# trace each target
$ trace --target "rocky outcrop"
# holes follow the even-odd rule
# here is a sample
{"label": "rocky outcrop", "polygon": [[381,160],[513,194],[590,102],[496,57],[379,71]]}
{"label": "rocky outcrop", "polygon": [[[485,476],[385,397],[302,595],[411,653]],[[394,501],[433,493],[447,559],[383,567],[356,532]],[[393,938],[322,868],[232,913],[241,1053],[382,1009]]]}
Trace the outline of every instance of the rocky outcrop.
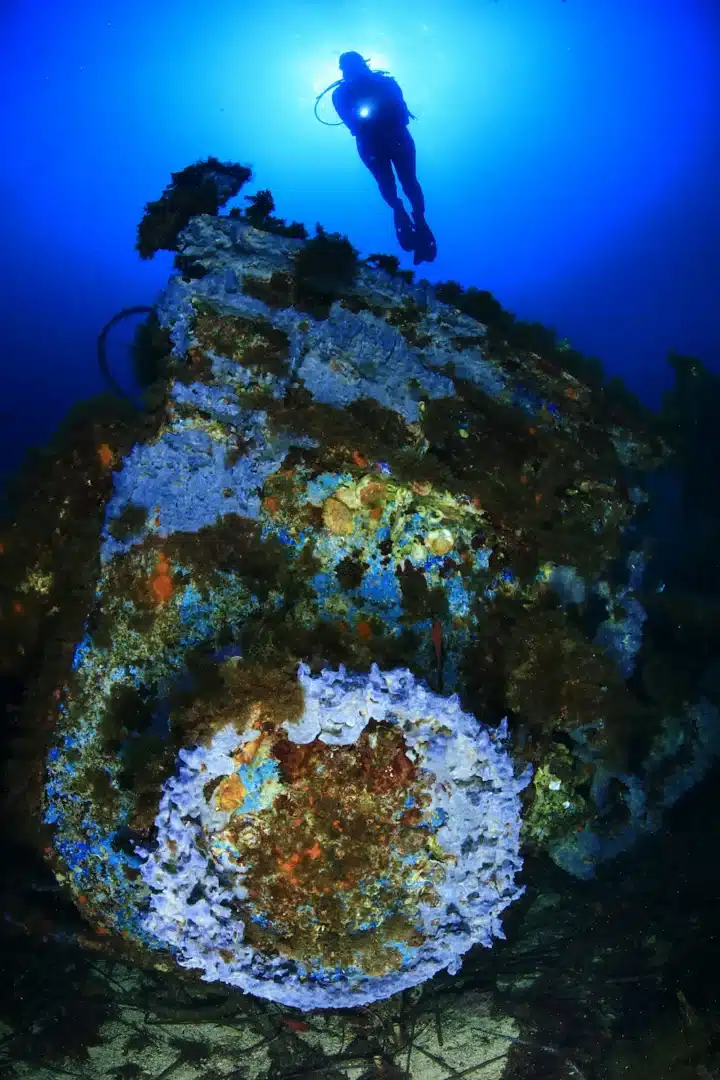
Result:
{"label": "rocky outcrop", "polygon": [[164,952],[201,974],[301,1008],[362,1003],[458,967],[467,948],[501,935],[500,912],[520,894],[523,844],[581,878],[658,824],[663,809],[701,775],[717,749],[717,714],[708,701],[670,712],[638,695],[632,679],[643,649],[643,558],[636,527],[645,502],[643,476],[665,453],[640,420],[564,365],[562,347],[541,348],[484,293],[413,282],[388,260],[360,261],[347,240],[321,231],[308,241],[261,231],[239,218],[194,217],[179,238],[178,269],[155,308],[172,348],[153,392],[163,400],[154,424],[121,449],[103,442],[100,463],[112,474],[95,561],[87,563],[82,634],[44,682],[55,686],[44,812],[52,864],[93,925],[151,956]]}

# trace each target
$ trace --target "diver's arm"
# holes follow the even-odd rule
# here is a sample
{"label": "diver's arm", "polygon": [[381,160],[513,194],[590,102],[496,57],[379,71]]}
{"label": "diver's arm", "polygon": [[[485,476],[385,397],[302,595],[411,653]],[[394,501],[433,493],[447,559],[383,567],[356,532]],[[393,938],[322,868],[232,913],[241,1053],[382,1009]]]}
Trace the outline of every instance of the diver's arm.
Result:
{"label": "diver's arm", "polygon": [[342,85],[335,89],[332,96],[332,101],[336,111],[341,120],[348,128],[353,135],[357,136],[357,122],[352,109],[348,107]]}
{"label": "diver's arm", "polygon": [[402,110],[403,120],[406,125],[409,119],[417,119],[409,110],[406,103],[400,86],[392,76],[385,77],[387,91],[390,97],[395,100]]}

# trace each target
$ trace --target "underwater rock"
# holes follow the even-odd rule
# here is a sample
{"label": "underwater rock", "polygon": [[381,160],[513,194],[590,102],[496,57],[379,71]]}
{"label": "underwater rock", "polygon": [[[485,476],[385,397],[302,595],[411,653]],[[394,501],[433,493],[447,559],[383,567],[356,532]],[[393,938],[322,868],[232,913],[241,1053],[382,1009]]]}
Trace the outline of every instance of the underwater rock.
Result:
{"label": "underwater rock", "polygon": [[[48,530],[42,563],[18,573],[18,588],[31,593],[40,580],[48,604],[74,611],[64,624],[83,630],[46,658],[33,702],[45,710],[43,819],[48,828],[47,857],[93,927],[125,948],[299,1008],[358,1005],[418,984],[440,970],[457,971],[466,950],[502,935],[500,913],[519,896],[520,839],[581,878],[656,824],[661,809],[700,775],[716,750],[714,709],[708,702],[673,719],[638,702],[627,684],[642,647],[643,617],[630,530],[639,510],[642,473],[662,459],[662,449],[636,424],[547,355],[515,348],[425,284],[359,262],[347,241],[321,232],[308,242],[261,231],[242,221],[206,215],[194,218],[179,237],[179,269],[156,305],[156,317],[173,346],[154,391],[163,404],[144,429],[98,447],[96,468],[113,479],[103,490],[100,539],[84,530],[84,557],[66,558]],[[53,511],[70,534],[61,474]],[[618,587],[618,562],[629,575]]]}
{"label": "underwater rock", "polygon": [[226,723],[208,742],[180,752],[178,770],[164,785],[151,845],[139,849],[140,875],[150,894],[149,909],[135,921],[139,937],[168,945],[182,966],[199,970],[206,981],[220,981],[288,1005],[307,1009],[365,1004],[417,984],[444,969],[456,973],[463,953],[477,941],[489,946],[501,932],[498,914],[522,892],[515,886],[520,826],[519,792],[528,782],[529,774],[515,780],[511,761],[501,747],[506,726],[491,734],[459,709],[457,699],[430,694],[407,670],[382,674],[375,665],[367,677],[325,670],[315,677],[301,664],[298,679],[303,699],[300,716],[273,700],[257,697],[243,717],[231,672],[226,673]]}

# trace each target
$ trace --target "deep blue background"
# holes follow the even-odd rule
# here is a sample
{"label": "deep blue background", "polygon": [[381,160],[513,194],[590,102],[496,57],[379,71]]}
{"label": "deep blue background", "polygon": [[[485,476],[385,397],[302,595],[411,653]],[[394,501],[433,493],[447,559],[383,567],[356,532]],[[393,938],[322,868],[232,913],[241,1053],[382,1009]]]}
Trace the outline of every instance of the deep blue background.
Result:
{"label": "deep blue background", "polygon": [[[597,356],[654,407],[671,381],[665,357],[670,349],[697,355],[717,371],[720,364],[720,0],[310,0],[38,0],[0,0],[0,324],[2,332],[0,472],[16,466],[27,444],[45,440],[69,404],[101,388],[94,343],[101,326],[121,307],[153,302],[172,268],[171,253],[141,263],[132,246],[145,201],[159,197],[172,172],[208,155],[252,165],[256,178],[238,197],[269,186],[280,216],[345,232],[362,253],[396,250],[390,218],[345,129],[322,127],[313,117],[314,96],[337,76],[338,53],[355,48],[395,75],[417,120],[411,127],[440,257],[421,272],[432,281],[451,278],[489,290],[519,317],[548,323],[580,350]],[[117,376],[129,377],[130,320],[114,330],[109,350]],[[328,94],[321,115],[334,121]]]}

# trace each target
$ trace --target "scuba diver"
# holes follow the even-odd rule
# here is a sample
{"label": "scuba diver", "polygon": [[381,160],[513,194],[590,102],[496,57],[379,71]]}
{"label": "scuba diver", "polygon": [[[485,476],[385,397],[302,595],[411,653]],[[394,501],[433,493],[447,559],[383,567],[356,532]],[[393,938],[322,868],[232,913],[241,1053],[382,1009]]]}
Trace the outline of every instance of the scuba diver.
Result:
{"label": "scuba diver", "polygon": [[[332,102],[339,117],[355,138],[360,158],[376,180],[381,196],[393,211],[395,228],[399,244],[406,251],[414,251],[414,264],[433,261],[437,254],[436,242],[425,218],[425,201],[416,173],[416,150],[414,141],[408,130],[408,120],[416,118],[409,112],[398,83],[385,72],[370,70],[367,62],[359,53],[351,51],[340,55],[339,64],[343,77],[335,86]],[[398,194],[393,167],[412,209],[413,221],[409,216]]]}

